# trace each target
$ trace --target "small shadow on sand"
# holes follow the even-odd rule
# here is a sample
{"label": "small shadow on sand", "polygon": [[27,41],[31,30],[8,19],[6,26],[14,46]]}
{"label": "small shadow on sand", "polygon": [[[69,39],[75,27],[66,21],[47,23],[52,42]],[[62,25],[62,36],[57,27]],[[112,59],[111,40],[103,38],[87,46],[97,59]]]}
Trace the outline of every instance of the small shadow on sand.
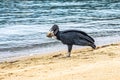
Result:
{"label": "small shadow on sand", "polygon": [[56,58],[54,57],[59,57],[63,55],[61,54],[57,54],[52,56],[53,57]]}

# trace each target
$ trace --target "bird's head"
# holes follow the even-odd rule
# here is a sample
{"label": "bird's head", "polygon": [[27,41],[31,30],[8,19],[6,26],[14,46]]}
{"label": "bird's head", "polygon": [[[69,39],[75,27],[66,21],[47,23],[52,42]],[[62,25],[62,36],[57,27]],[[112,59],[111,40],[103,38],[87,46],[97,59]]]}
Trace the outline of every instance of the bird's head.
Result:
{"label": "bird's head", "polygon": [[58,25],[53,25],[52,27],[47,34],[47,37],[51,37],[56,36],[57,32],[58,34],[59,29]]}

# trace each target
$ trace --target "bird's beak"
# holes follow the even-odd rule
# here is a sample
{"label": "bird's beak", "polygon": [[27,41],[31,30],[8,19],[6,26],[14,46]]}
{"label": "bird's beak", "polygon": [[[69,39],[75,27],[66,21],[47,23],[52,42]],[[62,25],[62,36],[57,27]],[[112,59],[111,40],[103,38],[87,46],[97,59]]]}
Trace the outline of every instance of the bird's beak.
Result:
{"label": "bird's beak", "polygon": [[48,32],[46,36],[52,38],[54,35],[53,31],[49,31],[51,32]]}

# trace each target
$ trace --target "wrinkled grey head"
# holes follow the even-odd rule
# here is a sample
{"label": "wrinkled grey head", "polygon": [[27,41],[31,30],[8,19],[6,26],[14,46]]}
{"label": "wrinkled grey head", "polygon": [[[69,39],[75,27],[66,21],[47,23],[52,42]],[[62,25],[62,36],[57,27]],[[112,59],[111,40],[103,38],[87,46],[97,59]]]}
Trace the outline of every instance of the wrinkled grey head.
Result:
{"label": "wrinkled grey head", "polygon": [[52,31],[56,34],[59,29],[58,25],[53,25],[51,29],[49,30]]}
{"label": "wrinkled grey head", "polygon": [[53,25],[49,32],[47,33],[47,37],[52,37],[56,35],[59,30],[59,29],[58,25]]}

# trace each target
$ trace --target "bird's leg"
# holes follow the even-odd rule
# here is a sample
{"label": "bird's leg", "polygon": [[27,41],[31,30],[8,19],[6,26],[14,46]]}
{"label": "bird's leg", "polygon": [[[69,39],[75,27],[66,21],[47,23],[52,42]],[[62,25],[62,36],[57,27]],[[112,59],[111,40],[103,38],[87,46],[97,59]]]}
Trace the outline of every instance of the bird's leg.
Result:
{"label": "bird's leg", "polygon": [[72,45],[68,45],[68,52],[66,56],[66,57],[70,57],[72,48]]}

